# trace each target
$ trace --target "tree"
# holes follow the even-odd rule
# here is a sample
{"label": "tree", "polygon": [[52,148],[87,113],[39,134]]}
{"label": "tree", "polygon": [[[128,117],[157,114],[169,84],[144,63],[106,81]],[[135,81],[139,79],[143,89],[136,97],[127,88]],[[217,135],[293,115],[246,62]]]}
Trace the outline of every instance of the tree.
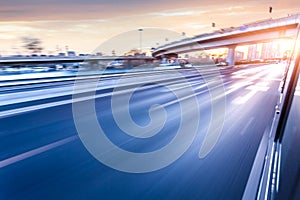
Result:
{"label": "tree", "polygon": [[40,53],[43,49],[43,47],[41,45],[42,43],[40,39],[32,37],[23,37],[21,38],[24,44],[23,47],[33,54],[38,53]]}

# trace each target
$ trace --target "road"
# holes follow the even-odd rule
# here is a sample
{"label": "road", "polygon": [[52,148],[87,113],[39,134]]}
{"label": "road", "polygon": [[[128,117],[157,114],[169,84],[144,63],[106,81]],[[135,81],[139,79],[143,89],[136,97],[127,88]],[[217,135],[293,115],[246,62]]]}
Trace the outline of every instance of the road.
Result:
{"label": "road", "polygon": [[[223,128],[221,134],[212,150],[204,158],[199,158],[199,150],[205,138],[209,125],[214,119],[212,100],[220,98],[209,92],[204,76],[199,76],[195,70],[183,70],[179,72],[187,80],[195,92],[195,97],[199,105],[200,120],[196,135],[191,145],[179,159],[164,168],[149,173],[130,173],[118,171],[101,163],[90,154],[81,141],[75,126],[72,111],[72,102],[73,82],[51,85],[45,83],[39,87],[11,88],[16,86],[3,87],[0,96],[1,101],[0,112],[0,199],[232,199],[241,199],[248,180],[258,147],[264,134],[268,134],[274,116],[275,106],[278,99],[278,90],[284,66],[280,64],[270,65],[252,65],[220,70],[220,77],[223,82],[225,105],[225,113],[218,113],[225,116]],[[131,97],[129,109],[133,121],[139,125],[144,126],[150,123],[149,110],[152,105],[163,105],[167,118],[164,126],[158,134],[150,138],[133,138],[122,132],[115,120],[111,109],[112,95],[116,95],[118,99],[125,99],[127,94],[131,91],[130,87],[122,86],[122,92],[116,93],[112,92],[113,85],[118,84],[118,76],[100,79],[102,86],[96,93],[95,106],[99,122],[106,135],[112,142],[126,150],[138,153],[149,152],[160,149],[169,143],[175,135],[180,123],[180,103],[189,99],[177,99],[174,93],[162,85],[172,86],[174,90],[185,92],[186,87],[169,73],[145,74],[125,77],[127,82],[135,80],[143,80],[145,76],[150,76],[153,83],[149,82],[135,91]],[[195,116],[188,114],[191,125]],[[185,111],[193,113],[193,105],[190,105],[191,110]],[[115,111],[121,113],[122,105]],[[160,80],[160,85],[155,85],[156,80]],[[206,73],[208,77],[213,77],[211,73]],[[83,88],[88,89],[88,85]]]}

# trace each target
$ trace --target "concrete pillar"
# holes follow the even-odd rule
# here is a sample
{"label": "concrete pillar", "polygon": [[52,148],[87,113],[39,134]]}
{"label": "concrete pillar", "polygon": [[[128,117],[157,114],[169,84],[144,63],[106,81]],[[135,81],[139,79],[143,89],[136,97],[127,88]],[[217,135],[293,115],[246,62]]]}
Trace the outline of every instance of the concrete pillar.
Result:
{"label": "concrete pillar", "polygon": [[229,46],[228,49],[228,56],[227,54],[226,62],[227,62],[229,66],[234,66],[235,60],[235,50],[236,46],[235,45],[233,46]]}

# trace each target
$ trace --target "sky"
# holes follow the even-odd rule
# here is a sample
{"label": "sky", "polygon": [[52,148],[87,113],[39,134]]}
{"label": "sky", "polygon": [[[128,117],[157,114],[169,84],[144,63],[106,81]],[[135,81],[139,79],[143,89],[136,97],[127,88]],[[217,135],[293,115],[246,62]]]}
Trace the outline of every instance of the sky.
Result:
{"label": "sky", "polygon": [[[156,47],[165,43],[180,39],[183,37],[191,37],[199,34],[211,32],[217,29],[241,25],[247,23],[270,18],[277,18],[300,12],[300,0],[287,0],[283,1],[275,0],[254,1],[242,0],[239,1],[233,0],[224,1],[220,0],[211,1],[213,0],[157,0],[148,1],[140,0],[25,0],[0,0],[0,55],[15,54],[25,54],[21,37],[31,37],[38,38],[42,41],[42,45],[44,49],[42,53],[47,54],[54,54],[68,50],[72,50],[78,53],[91,53],[101,49],[100,47],[104,46],[111,51],[114,47],[106,47],[117,43],[122,46],[130,46],[133,42],[137,49],[142,42],[144,48]],[[125,35],[123,41],[119,41],[120,35]],[[149,42],[148,35],[152,35],[153,41]],[[269,6],[273,7],[272,14],[269,13]],[[143,33],[137,30],[143,28]],[[210,26],[214,22],[216,27]]]}

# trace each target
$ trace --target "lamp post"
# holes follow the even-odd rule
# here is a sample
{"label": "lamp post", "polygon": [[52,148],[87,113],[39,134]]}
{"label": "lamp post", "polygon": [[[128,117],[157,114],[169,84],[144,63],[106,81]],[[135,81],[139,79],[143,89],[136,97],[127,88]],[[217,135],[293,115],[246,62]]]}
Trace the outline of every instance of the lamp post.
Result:
{"label": "lamp post", "polygon": [[138,29],[139,33],[139,38],[140,42],[139,40],[140,46],[140,50],[142,54],[142,35],[143,29],[141,28]]}

